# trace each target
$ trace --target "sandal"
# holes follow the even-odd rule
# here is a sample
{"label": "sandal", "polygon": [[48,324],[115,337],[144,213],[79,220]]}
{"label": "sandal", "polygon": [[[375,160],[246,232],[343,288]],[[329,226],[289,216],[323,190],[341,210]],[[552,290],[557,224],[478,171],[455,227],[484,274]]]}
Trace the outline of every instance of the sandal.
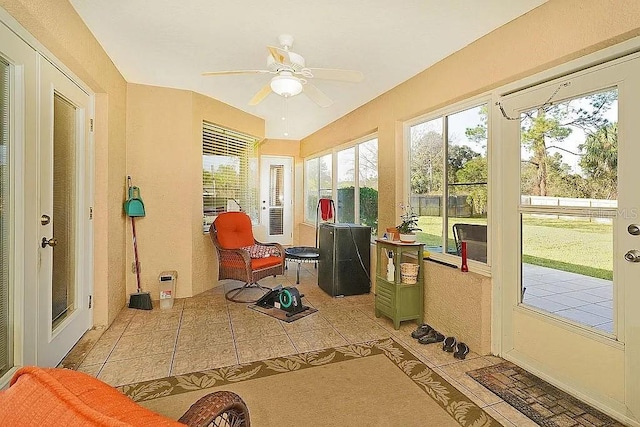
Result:
{"label": "sandal", "polygon": [[418,339],[424,337],[422,336],[426,336],[429,332],[433,330],[433,328],[427,324],[426,323],[421,325],[415,330],[411,333],[411,337],[414,338]]}
{"label": "sandal", "polygon": [[448,337],[444,340],[443,345],[443,351],[450,352],[454,352],[454,347],[456,347],[457,341],[455,337]]}
{"label": "sandal", "polygon": [[468,346],[464,343],[458,343],[456,346],[456,350],[453,357],[461,360],[465,359],[466,356],[469,352],[470,351]]}
{"label": "sandal", "polygon": [[445,339],[444,335],[434,330],[431,330],[428,334],[418,339],[419,344],[428,344],[445,341],[443,340]]}

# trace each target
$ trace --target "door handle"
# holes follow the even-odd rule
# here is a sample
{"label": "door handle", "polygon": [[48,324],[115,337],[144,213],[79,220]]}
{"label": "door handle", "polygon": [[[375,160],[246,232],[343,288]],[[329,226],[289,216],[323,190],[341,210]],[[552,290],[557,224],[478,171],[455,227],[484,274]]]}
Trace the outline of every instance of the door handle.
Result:
{"label": "door handle", "polygon": [[53,247],[57,245],[57,239],[53,238],[48,239],[45,237],[43,237],[41,243],[41,247],[44,248],[48,245],[49,246]]}
{"label": "door handle", "polygon": [[640,262],[640,251],[633,249],[634,250],[629,250],[624,256],[625,260],[629,262],[637,263]]}
{"label": "door handle", "polygon": [[41,217],[40,222],[41,220],[41,225],[47,225],[49,224],[51,219],[49,215],[43,214]]}

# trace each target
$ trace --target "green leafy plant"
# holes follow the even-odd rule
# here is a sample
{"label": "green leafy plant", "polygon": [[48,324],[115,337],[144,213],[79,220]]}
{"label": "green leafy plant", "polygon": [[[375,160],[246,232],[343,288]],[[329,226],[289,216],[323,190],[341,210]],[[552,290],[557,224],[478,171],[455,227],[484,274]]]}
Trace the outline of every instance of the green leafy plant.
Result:
{"label": "green leafy plant", "polygon": [[414,212],[410,205],[400,205],[404,212],[400,217],[402,222],[396,227],[400,234],[411,234],[415,231],[422,231],[417,225],[419,217]]}

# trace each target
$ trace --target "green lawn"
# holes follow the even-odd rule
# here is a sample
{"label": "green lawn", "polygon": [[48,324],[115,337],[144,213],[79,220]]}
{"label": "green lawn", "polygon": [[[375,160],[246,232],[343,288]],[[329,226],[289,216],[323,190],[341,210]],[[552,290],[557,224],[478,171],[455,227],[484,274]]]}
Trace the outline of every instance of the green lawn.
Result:
{"label": "green lawn", "polygon": [[[530,264],[539,265],[570,272],[611,280],[613,275],[613,234],[612,225],[582,220],[570,220],[525,216],[523,220],[523,261]],[[427,247],[440,247],[442,240],[442,218],[424,216],[419,218],[418,224],[423,232],[417,232],[419,241],[426,243]],[[451,229],[452,225],[458,222],[462,223],[485,224],[487,219],[481,218],[449,218],[449,252],[456,250]],[[518,235],[514,229],[514,238]]]}

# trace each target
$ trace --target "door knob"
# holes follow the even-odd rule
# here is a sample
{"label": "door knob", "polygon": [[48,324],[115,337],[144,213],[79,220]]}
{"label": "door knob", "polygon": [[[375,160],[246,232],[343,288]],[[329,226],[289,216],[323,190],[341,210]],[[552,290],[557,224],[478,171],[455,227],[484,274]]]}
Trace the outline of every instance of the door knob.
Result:
{"label": "door knob", "polygon": [[636,224],[630,224],[627,229],[629,234],[636,236],[640,235],[640,226],[639,226]]}
{"label": "door knob", "polygon": [[640,262],[640,251],[633,249],[635,250],[629,250],[624,256],[625,260],[629,262],[637,263]]}
{"label": "door knob", "polygon": [[40,222],[41,220],[41,225],[47,225],[49,224],[51,219],[49,215],[43,214],[41,217]]}
{"label": "door knob", "polygon": [[43,237],[41,243],[42,248],[45,248],[47,245],[53,247],[57,245],[57,239],[54,238],[48,239],[45,237]]}

